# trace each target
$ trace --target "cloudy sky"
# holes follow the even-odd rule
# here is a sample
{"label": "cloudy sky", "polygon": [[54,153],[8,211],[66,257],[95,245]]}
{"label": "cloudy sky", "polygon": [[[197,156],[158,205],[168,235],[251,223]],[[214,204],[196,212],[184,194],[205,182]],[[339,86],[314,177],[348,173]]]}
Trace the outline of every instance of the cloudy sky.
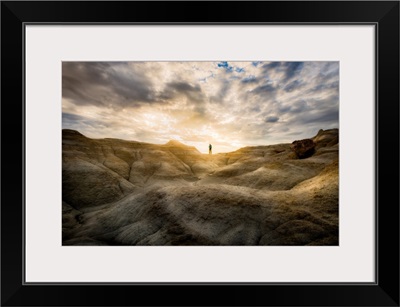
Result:
{"label": "cloudy sky", "polygon": [[194,146],[201,152],[207,152],[209,143],[213,144],[213,152],[228,152],[247,146],[287,143],[300,139],[314,136],[320,129],[339,128],[339,62],[62,62],[62,121],[63,129],[74,129],[91,138],[103,138],[108,137],[139,141],[157,144],[163,144],[172,139]]}

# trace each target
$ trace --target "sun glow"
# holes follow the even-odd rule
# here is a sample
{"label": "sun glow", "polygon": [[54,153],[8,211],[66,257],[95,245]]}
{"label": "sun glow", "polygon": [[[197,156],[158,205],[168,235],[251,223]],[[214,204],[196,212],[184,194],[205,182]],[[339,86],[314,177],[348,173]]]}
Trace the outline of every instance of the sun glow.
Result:
{"label": "sun glow", "polygon": [[234,151],[242,147],[288,142],[315,134],[320,129],[334,128],[338,126],[338,106],[339,66],[337,62],[82,62],[64,62],[62,71],[63,77],[62,107],[63,113],[63,128],[74,129],[89,137],[96,138],[118,138],[157,144],[164,144],[173,138],[187,145],[194,146],[202,153],[208,153],[209,144],[213,144],[213,153]]}

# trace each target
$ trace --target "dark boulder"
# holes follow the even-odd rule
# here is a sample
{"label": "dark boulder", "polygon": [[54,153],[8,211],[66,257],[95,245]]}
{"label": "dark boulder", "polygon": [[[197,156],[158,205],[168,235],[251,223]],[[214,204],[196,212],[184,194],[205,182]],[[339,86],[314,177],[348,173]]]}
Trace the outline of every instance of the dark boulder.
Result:
{"label": "dark boulder", "polygon": [[305,139],[301,140],[297,140],[293,142],[292,141],[291,148],[299,159],[302,159],[307,158],[311,156],[315,153],[315,148],[316,144],[314,143],[312,139]]}

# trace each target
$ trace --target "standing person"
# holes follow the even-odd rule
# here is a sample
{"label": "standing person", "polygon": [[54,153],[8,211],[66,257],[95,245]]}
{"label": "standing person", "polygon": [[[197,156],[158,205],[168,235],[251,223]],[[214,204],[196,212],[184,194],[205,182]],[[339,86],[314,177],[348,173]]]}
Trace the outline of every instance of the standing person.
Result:
{"label": "standing person", "polygon": [[212,146],[213,145],[209,144],[209,154],[212,154]]}

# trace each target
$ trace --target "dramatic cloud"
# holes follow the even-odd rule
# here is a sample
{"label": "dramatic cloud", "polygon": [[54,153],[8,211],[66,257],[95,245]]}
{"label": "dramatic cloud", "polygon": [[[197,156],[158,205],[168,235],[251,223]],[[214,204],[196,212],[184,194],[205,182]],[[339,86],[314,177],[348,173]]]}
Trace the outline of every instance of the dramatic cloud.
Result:
{"label": "dramatic cloud", "polygon": [[214,152],[232,151],[244,146],[264,145],[290,142],[294,140],[313,136],[321,129],[337,128],[339,124],[339,62],[236,62],[222,61],[220,62],[64,62],[62,68],[63,128],[75,129],[87,136],[95,138],[113,137],[160,144],[176,139],[186,144],[196,146],[201,152],[207,152],[208,143],[212,143]]}
{"label": "dramatic cloud", "polygon": [[279,117],[273,116],[268,116],[265,121],[265,122],[270,123],[276,123],[279,119]]}

